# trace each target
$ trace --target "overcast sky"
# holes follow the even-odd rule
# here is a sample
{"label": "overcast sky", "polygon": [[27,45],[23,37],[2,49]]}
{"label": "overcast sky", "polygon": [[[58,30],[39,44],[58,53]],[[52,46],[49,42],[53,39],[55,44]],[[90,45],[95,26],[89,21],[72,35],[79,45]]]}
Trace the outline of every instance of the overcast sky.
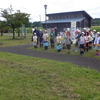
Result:
{"label": "overcast sky", "polygon": [[5,9],[10,7],[11,4],[12,6],[12,7],[14,10],[15,11],[20,9],[21,12],[24,12],[32,15],[30,16],[31,20],[30,20],[31,22],[36,21],[41,21],[39,20],[44,21],[45,19],[45,11],[44,6],[46,3],[47,7],[47,14],[53,13],[64,12],[76,11],[85,10],[91,17],[96,18],[100,18],[100,0],[2,0],[0,3],[0,8],[1,8]]}

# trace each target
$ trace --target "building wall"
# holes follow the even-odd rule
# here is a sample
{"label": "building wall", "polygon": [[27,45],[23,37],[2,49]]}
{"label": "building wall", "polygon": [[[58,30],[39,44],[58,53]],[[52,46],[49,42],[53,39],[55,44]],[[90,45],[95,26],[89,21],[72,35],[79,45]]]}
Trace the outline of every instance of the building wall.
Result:
{"label": "building wall", "polygon": [[49,20],[56,19],[60,19],[73,18],[77,18],[84,17],[84,14],[81,12],[77,12],[79,13],[72,13],[60,14],[50,15],[48,16]]}
{"label": "building wall", "polygon": [[[88,14],[83,11],[81,13],[80,11],[78,12],[65,13],[51,14],[46,15],[48,16],[48,20],[59,19],[73,18],[78,18],[85,17],[85,19],[81,22],[77,22],[76,28],[77,27],[79,29],[85,28],[83,27],[90,28],[91,26],[91,19]],[[47,24],[47,28],[50,29],[56,27],[60,30],[63,30],[71,27],[71,22],[67,23],[55,23]],[[43,24],[44,29],[45,28],[45,24]]]}

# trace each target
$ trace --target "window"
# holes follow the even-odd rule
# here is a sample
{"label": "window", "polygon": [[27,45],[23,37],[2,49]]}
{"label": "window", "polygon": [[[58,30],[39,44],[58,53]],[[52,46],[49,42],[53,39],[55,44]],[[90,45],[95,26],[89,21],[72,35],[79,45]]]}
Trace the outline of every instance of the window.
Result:
{"label": "window", "polygon": [[74,14],[74,18],[77,18],[77,14]]}

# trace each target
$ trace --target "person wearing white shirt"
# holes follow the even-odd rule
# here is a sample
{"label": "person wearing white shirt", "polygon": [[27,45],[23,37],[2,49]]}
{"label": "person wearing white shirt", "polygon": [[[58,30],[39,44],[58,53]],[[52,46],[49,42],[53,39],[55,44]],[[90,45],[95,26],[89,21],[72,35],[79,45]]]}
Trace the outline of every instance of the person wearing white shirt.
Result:
{"label": "person wearing white shirt", "polygon": [[61,38],[60,34],[57,34],[56,39],[56,49],[59,53],[61,50]]}
{"label": "person wearing white shirt", "polygon": [[83,55],[84,53],[85,46],[86,42],[84,34],[85,36],[85,33],[83,31],[80,38],[79,38],[80,50],[80,55]]}
{"label": "person wearing white shirt", "polygon": [[43,43],[44,41],[43,45],[46,51],[48,48],[48,44],[49,38],[48,40],[49,36],[47,32],[47,30],[45,30],[43,36]]}
{"label": "person wearing white shirt", "polygon": [[95,56],[100,56],[100,32],[97,32],[97,36],[94,41],[95,48],[93,48],[97,51],[96,52]]}
{"label": "person wearing white shirt", "polygon": [[34,48],[37,48],[37,36],[35,32],[33,35],[33,42]]}

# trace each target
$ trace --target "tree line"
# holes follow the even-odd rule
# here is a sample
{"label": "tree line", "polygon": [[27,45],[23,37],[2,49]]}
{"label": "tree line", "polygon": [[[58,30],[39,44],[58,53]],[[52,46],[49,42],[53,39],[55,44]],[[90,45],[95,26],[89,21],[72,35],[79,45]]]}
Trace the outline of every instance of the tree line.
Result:
{"label": "tree line", "polygon": [[100,26],[100,18],[94,18],[93,20],[92,18],[91,25],[92,26]]}
{"label": "tree line", "polygon": [[41,27],[41,22],[33,22],[33,23],[28,20],[30,20],[29,16],[30,18],[30,14],[21,12],[22,11],[18,10],[15,12],[12,7],[12,5],[10,5],[10,7],[6,9],[1,8],[1,13],[0,14],[1,16],[0,17],[4,20],[0,20],[0,32],[2,37],[4,32],[5,33],[9,32],[9,31],[13,33],[13,39],[15,39],[15,30],[17,30],[18,34],[18,36],[20,36],[21,30],[22,25],[25,25],[25,27],[34,27],[32,26],[36,27],[34,26]]}

